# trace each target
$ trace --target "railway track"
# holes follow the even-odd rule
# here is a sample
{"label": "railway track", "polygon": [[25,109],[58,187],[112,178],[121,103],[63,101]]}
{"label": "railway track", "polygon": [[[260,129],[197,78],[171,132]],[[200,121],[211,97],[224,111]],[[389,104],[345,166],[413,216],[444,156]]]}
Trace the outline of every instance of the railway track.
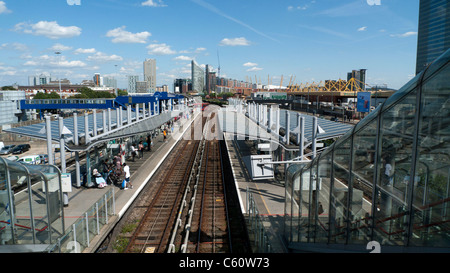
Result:
{"label": "railway track", "polygon": [[[229,221],[224,171],[221,153],[222,150],[216,129],[215,114],[209,107],[205,109],[205,114],[191,129],[191,140],[182,139],[177,145],[152,180],[152,189],[140,196],[127,214],[132,215],[136,224],[135,228],[126,235],[128,240],[123,252],[136,253],[150,252],[155,253],[176,253],[180,252],[199,253],[227,253],[232,252],[232,241]],[[198,134],[198,126],[201,126],[203,134],[200,140]]]}

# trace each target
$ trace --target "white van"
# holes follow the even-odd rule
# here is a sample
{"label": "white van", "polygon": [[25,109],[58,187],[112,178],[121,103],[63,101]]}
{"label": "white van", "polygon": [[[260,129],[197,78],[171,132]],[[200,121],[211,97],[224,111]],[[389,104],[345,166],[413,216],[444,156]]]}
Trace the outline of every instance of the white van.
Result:
{"label": "white van", "polygon": [[35,165],[40,164],[41,160],[39,155],[32,155],[28,156],[25,156],[18,159],[17,161]]}

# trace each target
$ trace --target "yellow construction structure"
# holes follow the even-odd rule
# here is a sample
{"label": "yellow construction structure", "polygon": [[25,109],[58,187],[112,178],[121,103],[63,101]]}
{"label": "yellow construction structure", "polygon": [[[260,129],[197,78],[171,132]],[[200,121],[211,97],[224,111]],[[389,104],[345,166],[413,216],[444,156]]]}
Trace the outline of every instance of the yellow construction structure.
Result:
{"label": "yellow construction structure", "polygon": [[326,92],[330,92],[334,91],[339,92],[356,92],[365,91],[364,85],[372,88],[368,85],[354,78],[352,78],[348,81],[342,79],[336,80],[330,80],[324,81],[326,82],[321,81],[317,83],[315,82],[303,84],[293,84],[293,82],[290,82],[287,88],[286,92],[318,92],[322,91]]}

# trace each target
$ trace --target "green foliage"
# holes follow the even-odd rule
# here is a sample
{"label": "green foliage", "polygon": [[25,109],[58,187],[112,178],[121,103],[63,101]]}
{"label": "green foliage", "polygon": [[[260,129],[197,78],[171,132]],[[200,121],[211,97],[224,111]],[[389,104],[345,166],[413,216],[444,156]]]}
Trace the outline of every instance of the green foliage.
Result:
{"label": "green foliage", "polygon": [[0,89],[4,91],[11,90],[17,90],[12,86],[4,86]]}
{"label": "green foliage", "polygon": [[118,89],[118,96],[127,96],[128,94],[128,92],[126,90]]}
{"label": "green foliage", "polygon": [[82,87],[79,92],[81,93],[79,94],[78,94],[72,97],[72,98],[87,99],[107,98],[115,98],[115,95],[107,91],[95,91],[87,87]]}
{"label": "green foliage", "polygon": [[46,93],[42,92],[38,92],[34,97],[34,99],[60,99],[60,95],[56,92]]}

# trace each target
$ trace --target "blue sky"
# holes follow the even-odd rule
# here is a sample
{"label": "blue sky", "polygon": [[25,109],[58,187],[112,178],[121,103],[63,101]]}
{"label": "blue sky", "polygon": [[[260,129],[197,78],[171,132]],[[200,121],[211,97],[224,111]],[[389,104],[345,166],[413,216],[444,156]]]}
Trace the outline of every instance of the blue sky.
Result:
{"label": "blue sky", "polygon": [[[169,0],[79,0],[79,6],[76,0],[1,0],[0,5],[0,86],[14,84],[27,85],[29,75],[44,73],[51,74],[53,78],[67,78],[74,83],[79,83],[84,79],[92,79],[94,73],[117,77],[119,88],[127,88],[126,75],[138,75],[143,78],[142,62],[147,58],[157,59],[157,85],[167,84],[171,87],[175,78],[190,78],[190,60],[194,59],[200,65],[208,64],[217,70],[220,55],[221,76],[241,80],[251,79],[255,83],[255,77],[265,85],[270,77],[272,84],[279,84],[283,75],[283,86],[292,78],[298,84],[324,81],[330,79],[346,79],[347,73],[354,69],[367,69],[367,81],[369,85],[385,84],[393,88],[399,88],[414,76],[415,70],[419,0]],[[55,51],[63,52],[59,57]]]}

